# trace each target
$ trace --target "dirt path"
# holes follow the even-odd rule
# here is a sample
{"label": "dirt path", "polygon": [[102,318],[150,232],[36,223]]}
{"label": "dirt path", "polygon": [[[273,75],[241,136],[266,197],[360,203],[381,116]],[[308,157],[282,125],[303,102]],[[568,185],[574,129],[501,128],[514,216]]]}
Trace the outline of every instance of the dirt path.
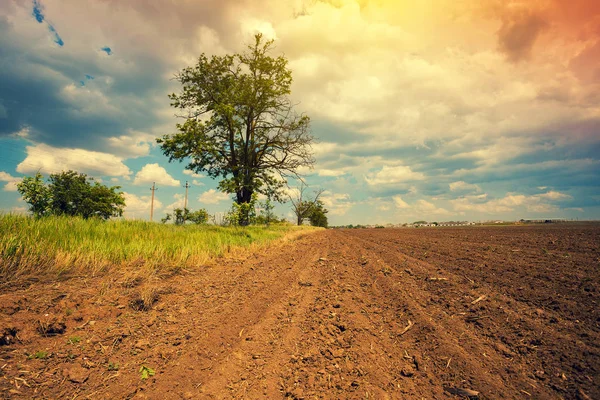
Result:
{"label": "dirt path", "polygon": [[[0,388],[3,398],[146,398],[150,399],[213,398],[265,398],[438,399],[461,398],[459,389],[477,391],[481,399],[575,399],[600,398],[600,333],[599,296],[600,227],[596,225],[556,229],[500,228],[405,230],[327,230],[249,257],[222,260],[199,270],[152,282],[101,278],[69,280],[51,285],[36,285],[0,294],[0,328],[4,329],[5,345],[0,346]],[[65,323],[65,332],[47,337],[40,335],[40,328],[59,327]],[[156,373],[142,381],[140,367],[147,366]],[[150,310],[136,310],[140,296]],[[15,339],[9,329],[18,331]]]}

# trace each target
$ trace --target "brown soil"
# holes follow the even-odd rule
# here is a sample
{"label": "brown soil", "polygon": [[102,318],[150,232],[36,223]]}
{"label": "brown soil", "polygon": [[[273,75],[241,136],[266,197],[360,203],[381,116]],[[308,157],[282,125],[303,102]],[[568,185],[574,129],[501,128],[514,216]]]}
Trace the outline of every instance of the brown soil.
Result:
{"label": "brown soil", "polygon": [[600,225],[546,226],[409,229],[331,230],[318,232],[248,257],[229,258],[176,276],[153,280],[110,277],[80,278],[3,289],[0,298],[0,398],[176,399],[211,398],[293,398],[446,399],[467,397],[477,391],[480,399],[600,399]]}

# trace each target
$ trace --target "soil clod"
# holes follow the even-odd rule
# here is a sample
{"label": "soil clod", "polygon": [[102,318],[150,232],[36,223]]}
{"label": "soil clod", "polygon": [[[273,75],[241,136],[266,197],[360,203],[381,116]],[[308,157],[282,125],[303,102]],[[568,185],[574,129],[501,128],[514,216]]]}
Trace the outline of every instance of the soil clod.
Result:
{"label": "soil clod", "polygon": [[13,327],[9,328],[7,328],[3,330],[3,332],[0,336],[0,346],[6,346],[12,344],[17,338],[18,329]]}

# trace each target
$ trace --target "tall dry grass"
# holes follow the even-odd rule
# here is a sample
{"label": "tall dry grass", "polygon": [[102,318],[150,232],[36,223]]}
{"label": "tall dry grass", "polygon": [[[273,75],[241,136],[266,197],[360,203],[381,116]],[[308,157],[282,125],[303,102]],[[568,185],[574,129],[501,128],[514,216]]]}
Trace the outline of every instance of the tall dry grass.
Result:
{"label": "tall dry grass", "polygon": [[276,225],[269,227],[228,227],[188,225],[182,226],[128,220],[106,221],[68,217],[33,218],[19,215],[5,214],[0,216],[0,282],[6,282],[29,276],[47,277],[76,274],[94,275],[121,267],[130,267],[155,271],[170,271],[202,265],[212,259],[237,248],[269,242],[292,232],[305,231],[312,228]]}

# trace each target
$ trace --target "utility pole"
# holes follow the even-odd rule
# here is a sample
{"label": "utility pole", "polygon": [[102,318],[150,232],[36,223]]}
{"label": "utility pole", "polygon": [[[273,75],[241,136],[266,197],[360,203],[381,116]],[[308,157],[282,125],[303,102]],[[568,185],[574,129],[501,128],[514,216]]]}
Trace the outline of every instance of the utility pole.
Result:
{"label": "utility pole", "polygon": [[153,182],[153,186],[149,189],[152,191],[151,204],[150,217],[150,221],[153,221],[153,215],[154,199],[154,195],[156,190],[158,190],[155,186],[155,182]]}
{"label": "utility pole", "polygon": [[184,212],[186,208],[187,209],[188,192],[188,188],[191,186],[188,183],[188,181],[186,181],[185,186],[184,186],[186,190],[185,192],[184,207]]}

